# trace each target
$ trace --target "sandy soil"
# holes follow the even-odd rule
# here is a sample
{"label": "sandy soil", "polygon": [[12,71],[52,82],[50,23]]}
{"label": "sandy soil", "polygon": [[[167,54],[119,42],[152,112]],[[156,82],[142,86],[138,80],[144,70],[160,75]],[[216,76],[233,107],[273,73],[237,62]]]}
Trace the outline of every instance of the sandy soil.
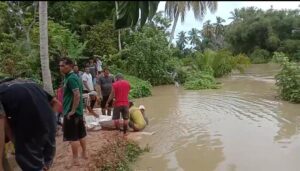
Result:
{"label": "sandy soil", "polygon": [[53,165],[51,169],[53,171],[60,171],[64,170],[75,171],[90,171],[94,169],[89,169],[96,163],[93,163],[93,156],[94,156],[103,148],[107,148],[109,144],[109,140],[110,141],[114,139],[118,136],[122,136],[122,134],[117,131],[109,131],[99,130],[101,131],[92,132],[88,132],[87,139],[87,147],[89,158],[90,159],[86,160],[82,158],[80,160],[80,166],[74,166],[70,168],[67,167],[69,166],[72,159],[72,155],[71,148],[68,142],[63,142],[62,140],[62,136],[58,137],[56,142],[57,146],[55,159]]}

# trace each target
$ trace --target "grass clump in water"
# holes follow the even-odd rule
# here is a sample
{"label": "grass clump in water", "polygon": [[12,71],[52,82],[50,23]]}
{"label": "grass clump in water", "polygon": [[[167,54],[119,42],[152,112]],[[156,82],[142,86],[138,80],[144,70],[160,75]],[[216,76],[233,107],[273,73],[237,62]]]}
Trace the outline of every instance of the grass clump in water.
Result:
{"label": "grass clump in water", "polygon": [[189,90],[193,90],[210,89],[216,89],[220,88],[220,86],[217,82],[212,73],[213,72],[208,72],[202,71],[204,72],[198,72],[194,74],[191,75],[187,80],[184,85],[185,89]]}

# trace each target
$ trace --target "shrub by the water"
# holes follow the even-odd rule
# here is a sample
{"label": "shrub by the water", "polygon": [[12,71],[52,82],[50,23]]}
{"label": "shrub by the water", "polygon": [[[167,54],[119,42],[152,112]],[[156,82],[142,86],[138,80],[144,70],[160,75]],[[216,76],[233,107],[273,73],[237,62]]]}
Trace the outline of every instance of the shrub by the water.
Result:
{"label": "shrub by the water", "polygon": [[279,89],[280,96],[283,100],[292,101],[290,102],[300,103],[300,65],[294,62],[289,62],[287,57],[284,57],[284,59],[281,65],[282,65],[282,69],[281,70],[276,76],[276,85],[277,85]]}
{"label": "shrub by the water", "polygon": [[192,90],[209,89],[215,89],[219,88],[219,84],[218,86],[217,82],[211,72],[207,71],[202,71],[204,72],[198,72],[194,74],[191,75],[187,80],[184,85],[185,89]]}
{"label": "shrub by the water", "polygon": [[125,75],[125,79],[129,81],[131,86],[130,94],[129,95],[129,99],[139,98],[144,97],[151,96],[151,88],[152,88],[151,84],[147,81],[142,80],[136,77],[128,75]]}
{"label": "shrub by the water", "polygon": [[282,52],[274,52],[271,62],[276,63],[283,63],[285,57],[288,57]]}

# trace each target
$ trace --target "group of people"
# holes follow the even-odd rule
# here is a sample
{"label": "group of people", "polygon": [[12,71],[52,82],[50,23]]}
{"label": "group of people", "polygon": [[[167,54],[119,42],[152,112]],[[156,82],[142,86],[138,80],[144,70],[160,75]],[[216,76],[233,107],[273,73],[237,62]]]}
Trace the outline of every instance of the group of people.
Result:
{"label": "group of people", "polygon": [[[90,64],[86,66],[84,73],[81,73],[78,68],[70,58],[61,58],[59,65],[60,71],[64,76],[64,80],[57,92],[57,97],[53,97],[37,84],[32,81],[21,79],[5,79],[0,81],[0,159],[4,159],[3,153],[4,144],[9,141],[14,142],[16,161],[23,171],[35,171],[48,170],[52,164],[55,153],[55,136],[57,125],[57,117],[54,113],[60,113],[64,116],[61,124],[63,129],[63,140],[70,142],[73,156],[73,160],[70,166],[79,164],[79,148],[82,149],[82,158],[87,159],[86,130],[84,116],[84,107],[95,117],[100,116],[92,110],[97,101],[101,103],[102,115],[110,115],[113,107],[113,113],[111,125],[114,129],[121,130],[121,126],[124,134],[127,136],[128,126],[135,131],[143,130],[148,123],[148,120],[145,115],[145,106],[138,108],[134,106],[133,102],[128,99],[130,88],[129,82],[125,80],[122,74],[118,74],[114,77],[109,74],[108,67],[102,71],[101,61],[98,59],[94,62],[90,59]],[[5,164],[3,167],[3,162],[0,162],[0,171],[5,170]],[[105,128],[105,123],[101,124]]]}

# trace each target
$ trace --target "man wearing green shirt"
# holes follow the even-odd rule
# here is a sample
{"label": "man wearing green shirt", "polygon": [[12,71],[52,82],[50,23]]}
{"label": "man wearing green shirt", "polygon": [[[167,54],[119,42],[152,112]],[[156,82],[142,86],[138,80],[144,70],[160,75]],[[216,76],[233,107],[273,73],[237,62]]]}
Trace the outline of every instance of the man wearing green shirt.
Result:
{"label": "man wearing green shirt", "polygon": [[83,87],[82,83],[73,71],[72,69],[74,64],[69,58],[62,58],[59,64],[60,70],[65,76],[64,85],[63,108],[64,119],[63,126],[63,133],[64,133],[63,137],[64,141],[70,141],[71,146],[73,155],[73,161],[72,165],[79,165],[78,156],[78,151],[80,145],[82,149],[82,154],[83,158],[87,159],[86,146],[86,142],[85,138],[87,134],[86,135],[86,131],[83,116],[83,102],[82,95]]}

